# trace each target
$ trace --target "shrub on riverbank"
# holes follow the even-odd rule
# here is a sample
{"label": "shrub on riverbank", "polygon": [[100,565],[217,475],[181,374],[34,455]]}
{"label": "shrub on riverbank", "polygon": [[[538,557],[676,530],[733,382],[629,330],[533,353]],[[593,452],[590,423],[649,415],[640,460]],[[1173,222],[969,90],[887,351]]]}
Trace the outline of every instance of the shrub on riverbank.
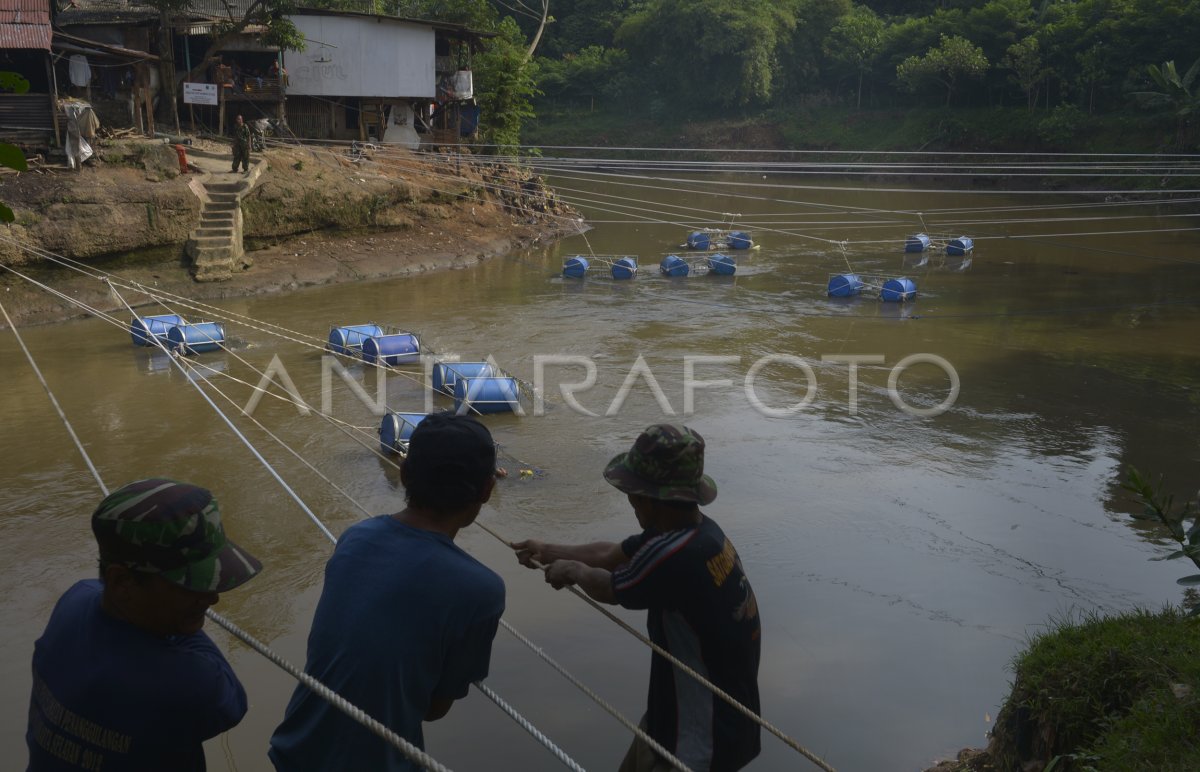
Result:
{"label": "shrub on riverbank", "polygon": [[1111,617],[1094,616],[1062,622],[1053,630],[1039,636],[1013,662],[1015,680],[1010,697],[998,716],[988,756],[996,769],[1043,769],[1052,763],[1054,771],[1152,769],[1162,772],[1194,770],[1200,754],[1200,620],[1171,607],[1158,613],[1139,611]]}

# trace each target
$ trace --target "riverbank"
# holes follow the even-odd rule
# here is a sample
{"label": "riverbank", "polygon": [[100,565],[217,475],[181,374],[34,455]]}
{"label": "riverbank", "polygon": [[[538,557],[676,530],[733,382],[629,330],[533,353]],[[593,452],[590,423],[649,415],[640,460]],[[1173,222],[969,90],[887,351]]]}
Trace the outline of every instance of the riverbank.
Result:
{"label": "riverbank", "polygon": [[[5,306],[18,324],[46,323],[85,314],[77,302],[102,311],[122,311],[124,307],[103,282],[38,256],[45,252],[153,289],[200,300],[282,292],[308,286],[390,277],[467,267],[514,250],[577,232],[581,221],[538,180],[520,169],[470,157],[425,156],[387,147],[354,160],[338,149],[276,147],[256,156],[266,166],[255,186],[242,200],[246,249],[251,267],[224,282],[193,282],[182,246],[199,219],[200,203],[195,185],[226,164],[223,145],[198,140],[190,174],[179,174],[175,150],[159,141],[135,140],[99,144],[99,158],[78,172],[46,168],[0,179],[0,198],[12,207],[17,218],[0,240],[0,262],[73,299],[62,299],[7,270],[0,278]],[[126,298],[135,303],[148,302],[143,294]]]}
{"label": "riverbank", "polygon": [[[841,160],[877,153],[911,156],[917,153],[1112,154],[1196,153],[1196,142],[1180,148],[1174,122],[1152,113],[1089,115],[1075,108],[1030,111],[1023,108],[922,108],[858,110],[842,107],[798,107],[696,120],[648,113],[630,113],[626,104],[607,107],[542,109],[522,134],[526,143],[556,148],[552,154],[570,154],[578,148],[593,148],[592,155],[611,147],[610,157],[645,158],[649,148],[670,149],[672,158],[696,158],[732,160],[786,160],[792,151],[847,153]],[[969,177],[949,181],[955,185],[976,185],[980,181]]]}

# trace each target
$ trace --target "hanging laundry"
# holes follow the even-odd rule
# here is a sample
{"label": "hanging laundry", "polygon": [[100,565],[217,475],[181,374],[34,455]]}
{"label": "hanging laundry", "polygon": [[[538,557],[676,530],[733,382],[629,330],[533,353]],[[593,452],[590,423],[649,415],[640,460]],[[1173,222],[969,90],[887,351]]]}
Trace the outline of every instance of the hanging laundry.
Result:
{"label": "hanging laundry", "polygon": [[90,66],[85,56],[80,54],[75,54],[70,57],[69,62],[69,76],[72,85],[78,87],[85,87],[89,85],[91,80],[91,73]]}

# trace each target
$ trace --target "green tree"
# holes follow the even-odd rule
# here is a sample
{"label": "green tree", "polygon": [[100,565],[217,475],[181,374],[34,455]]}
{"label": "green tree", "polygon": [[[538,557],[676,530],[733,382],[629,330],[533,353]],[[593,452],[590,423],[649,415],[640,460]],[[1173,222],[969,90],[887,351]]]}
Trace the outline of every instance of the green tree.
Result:
{"label": "green tree", "polygon": [[864,6],[853,6],[831,29],[824,46],[824,52],[833,62],[850,70],[857,76],[856,107],[861,109],[862,85],[864,76],[870,73],[883,45],[884,24],[874,11]]}
{"label": "green tree", "polygon": [[1043,65],[1039,43],[1037,39],[1031,36],[1013,44],[1008,50],[1000,62],[1002,66],[1013,71],[1009,79],[1017,85],[1027,97],[1027,108],[1031,113],[1037,103],[1039,86],[1049,72]]}
{"label": "green tree", "polygon": [[1166,61],[1160,66],[1151,64],[1147,68],[1147,73],[1159,90],[1134,92],[1134,96],[1139,97],[1146,106],[1153,107],[1168,107],[1177,117],[1185,118],[1200,108],[1200,90],[1196,90],[1198,73],[1200,73],[1200,58],[1198,58],[1181,78],[1173,61]]}
{"label": "green tree", "polygon": [[625,50],[593,46],[587,46],[576,53],[566,54],[556,60],[538,57],[539,90],[548,98],[560,98],[571,102],[587,104],[591,100],[601,96],[621,98],[627,81],[626,74],[629,58]]}
{"label": "green tree", "polygon": [[[1135,494],[1144,511],[1133,516],[1137,519],[1158,522],[1166,529],[1180,548],[1152,560],[1169,560],[1185,557],[1200,569],[1200,512],[1196,511],[1192,502],[1187,502],[1180,508],[1174,507],[1174,496],[1164,492],[1162,478],[1153,484],[1135,468],[1130,467],[1122,487]],[[1200,586],[1200,574],[1191,574],[1177,580],[1177,584],[1186,587]],[[1192,615],[1200,614],[1200,606],[1191,610]],[[1187,522],[1190,515],[1192,523]]]}
{"label": "green tree", "polygon": [[[608,49],[612,47],[616,30],[630,13],[633,0],[554,0],[553,7],[555,22],[547,28],[540,51],[544,56],[557,57],[581,52],[587,47],[598,46]],[[522,25],[526,29],[530,23],[527,19]]]}
{"label": "green tree", "polygon": [[496,154],[513,154],[519,149],[521,129],[524,121],[534,116],[531,99],[538,93],[536,86],[536,63],[527,57],[527,44],[519,27],[513,19],[507,17],[498,24],[497,36],[488,40],[484,49],[475,59],[476,88],[481,109],[480,130],[483,143],[494,146]]}
{"label": "green tree", "polygon": [[982,50],[965,38],[942,34],[940,45],[931,49],[923,56],[911,56],[897,67],[897,77],[904,88],[914,91],[926,82],[931,81],[941,84],[946,90],[946,106],[950,105],[953,94],[960,80],[965,77],[979,77],[987,71],[989,64]]}
{"label": "green tree", "polygon": [[[380,0],[380,12],[401,17],[444,21],[464,25],[474,29],[485,31],[494,31],[499,24],[500,16],[496,9],[486,0]],[[330,3],[345,2],[353,2],[357,0],[323,0]]]}
{"label": "green tree", "polygon": [[786,5],[770,0],[747,0],[735,4],[722,0],[650,0],[644,7],[629,17],[617,32],[616,44],[630,52],[636,63],[651,72],[657,80],[660,93],[669,94],[676,99],[710,107],[738,107],[769,102],[774,90],[776,67],[780,47],[795,27],[795,17]]}
{"label": "green tree", "polygon": [[1164,62],[1161,66],[1149,65],[1146,71],[1159,90],[1134,92],[1134,96],[1149,108],[1167,107],[1176,117],[1176,142],[1181,147],[1186,147],[1189,137],[1190,119],[1193,114],[1200,112],[1200,86],[1197,82],[1197,78],[1200,73],[1200,58],[1198,58],[1181,78],[1178,73],[1173,60]]}

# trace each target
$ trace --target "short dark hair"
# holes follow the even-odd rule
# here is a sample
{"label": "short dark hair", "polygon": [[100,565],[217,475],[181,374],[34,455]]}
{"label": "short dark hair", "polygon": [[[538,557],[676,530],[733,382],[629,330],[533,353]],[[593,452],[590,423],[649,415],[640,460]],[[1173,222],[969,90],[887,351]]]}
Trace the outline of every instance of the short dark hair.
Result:
{"label": "short dark hair", "polygon": [[[137,584],[144,585],[151,581],[153,574],[149,572],[141,571],[126,567],[134,577]],[[99,561],[99,578],[103,583],[105,575],[109,566],[114,565],[125,567],[122,563],[115,563],[101,558]]]}
{"label": "short dark hair", "polygon": [[488,481],[495,474],[496,446],[487,428],[470,416],[461,416],[448,411],[444,411],[426,416],[413,431],[404,463],[403,481],[409,506],[440,512],[453,512],[478,502]]}
{"label": "short dark hair", "polygon": [[670,509],[685,512],[695,510],[699,508],[698,502],[689,501],[661,499],[654,499],[657,505]]}

